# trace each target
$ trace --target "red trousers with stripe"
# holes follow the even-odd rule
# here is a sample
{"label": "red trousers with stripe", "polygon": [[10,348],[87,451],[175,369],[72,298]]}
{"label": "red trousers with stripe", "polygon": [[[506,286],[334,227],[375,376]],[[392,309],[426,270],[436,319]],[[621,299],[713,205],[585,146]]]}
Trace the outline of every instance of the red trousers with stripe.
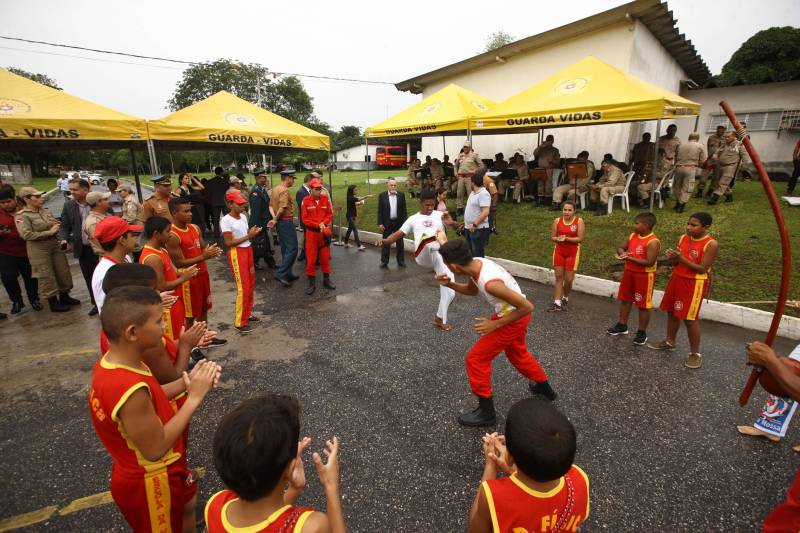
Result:
{"label": "red trousers with stripe", "polygon": [[235,317],[234,322],[235,327],[247,326],[252,312],[254,287],[255,283],[255,274],[252,247],[233,247],[228,250],[228,258],[236,287]]}
{"label": "red trousers with stripe", "polygon": [[785,501],[776,506],[768,515],[762,527],[762,533],[787,533],[800,531],[800,471],[799,469],[787,493]]}
{"label": "red trousers with stripe", "polygon": [[136,532],[168,533],[179,533],[183,530],[184,507],[196,495],[197,485],[185,464],[185,459],[180,459],[180,465],[173,464],[166,468],[137,477],[120,475],[112,470],[111,493],[114,500],[131,529]]}
{"label": "red trousers with stripe", "polygon": [[321,232],[306,230],[305,235],[306,263],[306,268],[305,273],[307,277],[316,277],[316,268],[317,258],[319,257],[320,268],[322,272],[328,274],[331,272],[330,265],[330,247],[325,245],[324,238]]}
{"label": "red trousers with stripe", "polygon": [[[547,381],[547,376],[540,364],[528,350],[526,340],[526,334],[530,319],[530,314],[480,337],[466,356],[466,369],[472,391],[475,395],[484,398],[492,397],[491,383],[492,361],[501,352],[505,352],[507,358],[520,373],[530,380],[537,382]],[[498,320],[499,316],[493,315],[492,320]]]}

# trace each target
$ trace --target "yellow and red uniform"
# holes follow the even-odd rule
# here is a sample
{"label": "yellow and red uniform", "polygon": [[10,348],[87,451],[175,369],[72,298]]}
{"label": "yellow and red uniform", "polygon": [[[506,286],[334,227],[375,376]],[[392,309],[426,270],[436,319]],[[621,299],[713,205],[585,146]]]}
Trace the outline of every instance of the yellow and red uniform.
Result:
{"label": "yellow and red uniform", "polygon": [[333,216],[331,203],[327,195],[316,196],[310,194],[303,199],[301,210],[302,223],[306,229],[305,237],[306,259],[306,267],[305,274],[309,277],[315,277],[317,257],[319,256],[320,267],[323,273],[330,273],[330,247],[325,245],[325,238],[319,228],[320,222],[330,226]]}
{"label": "yellow and red uniform", "polygon": [[[182,328],[184,324],[185,312],[182,287],[180,285],[171,292],[178,298],[174,304],[168,309],[164,308],[165,333],[175,341],[179,336]],[[163,248],[157,249],[146,244],[142,250],[139,261],[143,265],[147,257],[154,256],[158,257],[162,263],[164,280],[170,282],[178,279],[177,272],[171,260],[167,251]]]}
{"label": "yellow and red uniform", "polygon": [[[182,292],[186,318],[199,318],[212,308],[210,280],[206,262],[202,261],[194,265],[198,267],[198,274],[182,285]],[[203,251],[201,247],[201,235],[197,225],[189,224],[186,229],[180,229],[173,223],[170,231],[180,239],[180,245],[184,258],[191,259],[202,255]]]}
{"label": "yellow and red uniform", "polygon": [[265,520],[259,523],[240,527],[233,526],[227,519],[227,509],[230,504],[240,498],[231,490],[223,490],[213,495],[208,501],[205,508],[205,520],[208,533],[225,533],[237,531],[246,531],[250,533],[300,533],[308,518],[315,510],[305,507],[286,505],[278,509]]}
{"label": "yellow and red uniform", "polygon": [[[670,313],[677,318],[684,320],[697,320],[702,302],[708,291],[710,270],[706,273],[701,274],[678,262],[674,268],[661,303],[660,308]],[[693,263],[701,265],[708,246],[714,239],[709,235],[696,239],[685,234],[679,239],[678,248],[681,256]]]}
{"label": "yellow and red uniform", "polygon": [[111,363],[103,356],[94,365],[89,398],[90,415],[97,435],[112,458],[111,495],[133,531],[169,532],[182,530],[184,505],[194,497],[197,487],[186,464],[184,439],[178,439],[167,453],[157,461],[147,460],[128,436],[118,413],[131,395],[140,389],[146,389],[155,412],[162,424],[166,424],[174,415],[174,409],[160,385],[143,362],[137,368]]}
{"label": "yellow and red uniform", "polygon": [[547,492],[541,492],[530,488],[517,478],[516,474],[506,477],[482,482],[482,489],[489,508],[494,532],[532,533],[537,532],[575,532],[588,517],[590,509],[589,496],[589,481],[587,475],[574,464],[567,473],[559,480],[558,486]]}
{"label": "yellow and red uniform", "polygon": [[[617,298],[622,301],[629,302],[634,302],[639,309],[651,309],[657,266],[657,262],[647,267],[639,265],[626,261],[622,280],[619,289]],[[633,233],[628,237],[627,252],[630,257],[642,260],[647,258],[647,247],[650,242],[659,240],[653,232],[643,236]]]}
{"label": "yellow and red uniform", "polygon": [[[579,265],[580,251],[580,243],[566,242],[556,242],[553,254],[553,267],[562,267],[568,271],[576,271]],[[556,232],[557,236],[564,236],[568,238],[577,238],[578,234],[578,226],[581,219],[576,216],[570,224],[565,224],[563,216],[557,219]]]}

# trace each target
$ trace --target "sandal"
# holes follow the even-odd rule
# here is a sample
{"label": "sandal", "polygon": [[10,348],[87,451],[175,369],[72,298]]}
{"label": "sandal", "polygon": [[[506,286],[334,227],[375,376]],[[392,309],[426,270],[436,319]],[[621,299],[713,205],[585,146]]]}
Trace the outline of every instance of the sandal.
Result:
{"label": "sandal", "polygon": [[450,331],[453,329],[451,325],[444,323],[443,323],[438,317],[434,319],[433,324],[441,330],[444,331]]}

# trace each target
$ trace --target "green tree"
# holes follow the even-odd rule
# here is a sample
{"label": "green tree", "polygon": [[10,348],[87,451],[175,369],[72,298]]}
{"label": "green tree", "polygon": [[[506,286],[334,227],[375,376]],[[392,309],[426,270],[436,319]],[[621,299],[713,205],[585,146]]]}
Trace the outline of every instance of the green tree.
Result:
{"label": "green tree", "polygon": [[61,90],[61,88],[54,79],[44,74],[38,73],[34,73],[30,72],[14,67],[9,67],[6,69],[15,74],[58,90]]}
{"label": "green tree", "polygon": [[721,74],[715,77],[716,84],[723,86],[741,84],[752,84],[796,80],[800,79],[800,28],[787,27],[775,27],[760,31],[744,42],[722,69]]}
{"label": "green tree", "polygon": [[511,43],[515,40],[514,37],[505,32],[501,30],[491,34],[487,39],[485,47],[484,52],[488,52],[507,45]]}
{"label": "green tree", "polygon": [[363,143],[363,139],[361,131],[358,126],[346,126],[341,126],[340,130],[331,136],[332,144],[332,150],[335,151]]}

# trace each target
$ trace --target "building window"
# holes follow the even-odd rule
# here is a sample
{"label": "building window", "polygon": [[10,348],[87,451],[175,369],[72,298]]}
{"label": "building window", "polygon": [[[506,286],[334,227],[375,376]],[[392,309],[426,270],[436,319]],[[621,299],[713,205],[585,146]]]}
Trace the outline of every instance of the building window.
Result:
{"label": "building window", "polygon": [[[768,131],[777,131],[781,128],[782,120],[786,113],[797,113],[797,111],[785,110],[770,110],[766,111],[742,112],[737,112],[737,117],[740,122],[745,122],[747,127],[747,132]],[[713,133],[718,125],[722,125],[729,129],[733,129],[725,113],[713,113],[707,129],[707,133]]]}

